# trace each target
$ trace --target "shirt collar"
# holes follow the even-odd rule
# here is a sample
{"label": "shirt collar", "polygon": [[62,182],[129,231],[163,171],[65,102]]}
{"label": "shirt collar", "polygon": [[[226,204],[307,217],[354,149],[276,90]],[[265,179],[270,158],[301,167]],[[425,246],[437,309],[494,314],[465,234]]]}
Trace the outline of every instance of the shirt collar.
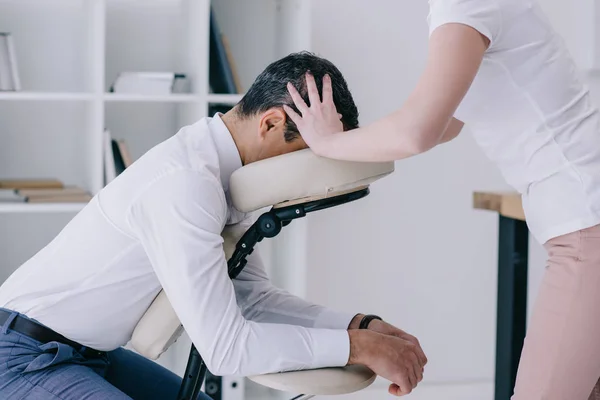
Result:
{"label": "shirt collar", "polygon": [[209,121],[208,126],[209,130],[215,144],[218,155],[221,182],[225,192],[229,192],[229,184],[230,178],[234,171],[242,167],[242,162],[236,145],[230,132],[222,120],[220,112],[218,113]]}

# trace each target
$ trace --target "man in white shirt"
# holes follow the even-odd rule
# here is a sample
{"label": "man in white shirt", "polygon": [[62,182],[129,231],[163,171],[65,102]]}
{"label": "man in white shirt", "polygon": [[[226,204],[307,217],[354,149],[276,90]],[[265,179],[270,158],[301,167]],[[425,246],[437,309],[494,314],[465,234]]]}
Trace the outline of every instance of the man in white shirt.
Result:
{"label": "man in white shirt", "polygon": [[212,372],[218,375],[248,375],[298,369],[364,364],[398,384],[412,388],[421,380],[426,358],[415,338],[380,320],[372,320],[368,330],[355,330],[364,315],[340,313],[305,301],[271,286],[257,253],[250,256],[245,270],[233,282],[229,279],[220,235],[225,225],[239,223],[248,217],[232,208],[228,190],[230,175],[242,165],[307,147],[281,106],[292,104],[285,83],[294,82],[306,98],[305,71],[331,80],[334,90],[321,94],[332,97],[346,129],[358,127],[358,112],[342,75],[332,63],[308,53],[297,53],[271,64],[257,79],[242,101],[228,114],[200,120],[149,151],[95,197],[50,244],[19,268],[0,289],[0,398],[70,399],[175,399],[181,379],[152,362],[121,348],[131,337],[133,329],[161,288],[165,291],[182,324]]}

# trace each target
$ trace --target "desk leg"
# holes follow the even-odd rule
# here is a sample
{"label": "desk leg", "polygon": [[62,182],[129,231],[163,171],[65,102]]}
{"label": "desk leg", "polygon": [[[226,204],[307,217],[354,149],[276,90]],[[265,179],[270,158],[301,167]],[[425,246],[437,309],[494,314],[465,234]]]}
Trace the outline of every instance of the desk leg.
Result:
{"label": "desk leg", "polygon": [[499,227],[499,249],[498,272],[496,365],[495,390],[495,400],[509,400],[513,393],[519,361],[526,331],[527,293],[528,265],[528,230],[526,222],[500,216]]}

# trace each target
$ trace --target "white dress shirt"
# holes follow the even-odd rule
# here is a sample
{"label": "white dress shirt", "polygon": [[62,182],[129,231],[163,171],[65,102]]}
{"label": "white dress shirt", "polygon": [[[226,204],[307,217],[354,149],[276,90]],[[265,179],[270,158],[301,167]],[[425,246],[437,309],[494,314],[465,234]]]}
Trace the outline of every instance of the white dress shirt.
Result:
{"label": "white dress shirt", "polygon": [[268,280],[257,252],[250,256],[245,269],[233,283],[229,278],[220,234],[225,225],[244,221],[248,216],[232,209],[228,193],[229,176],[242,165],[239,154],[231,135],[218,115],[184,128],[174,136],[148,152],[98,194],[62,231],[52,242],[18,269],[0,288],[0,306],[17,311],[37,320],[70,339],[99,350],[112,350],[128,342],[137,323],[162,287],[184,327],[212,372],[218,375],[248,375],[290,370],[346,365],[349,357],[349,338],[346,330],[353,315],[333,311],[304,301],[272,286]]}
{"label": "white dress shirt", "polygon": [[552,238],[600,224],[600,114],[580,78],[578,69],[560,37],[555,31],[535,0],[431,0],[430,27],[432,32],[442,25],[453,23],[471,26],[489,39],[491,43],[472,86],[455,115],[470,127],[475,139],[490,159],[498,165],[507,181],[523,195],[523,204],[529,227],[536,238],[543,243]]}

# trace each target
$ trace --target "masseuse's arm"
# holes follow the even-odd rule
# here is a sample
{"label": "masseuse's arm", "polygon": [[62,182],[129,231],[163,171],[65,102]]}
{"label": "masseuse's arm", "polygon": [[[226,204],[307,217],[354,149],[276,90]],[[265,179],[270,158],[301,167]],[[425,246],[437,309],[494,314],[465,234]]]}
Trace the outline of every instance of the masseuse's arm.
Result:
{"label": "masseuse's arm", "polygon": [[490,41],[476,30],[466,25],[453,23],[441,26],[432,33],[430,40],[428,61],[424,72],[414,90],[401,108],[392,114],[365,127],[341,133],[341,127],[332,97],[331,83],[328,77],[324,78],[323,100],[320,99],[313,76],[307,75],[307,81],[310,106],[306,104],[293,86],[287,85],[300,114],[288,107],[284,107],[291,119],[296,123],[303,138],[315,153],[329,158],[360,161],[389,161],[403,159],[426,151],[445,141],[457,136],[463,124],[452,117],[471,85],[478,71]]}
{"label": "masseuse's arm", "polygon": [[228,275],[221,234],[226,218],[226,202],[218,178],[195,171],[179,170],[157,178],[133,204],[128,215],[129,226],[141,243],[151,262],[156,276],[185,329],[212,372],[219,375],[250,375],[289,370],[347,365],[350,354],[349,332],[344,329],[320,329],[281,324],[259,323],[244,318],[237,304],[233,285]]}
{"label": "masseuse's arm", "polygon": [[463,122],[454,118],[452,118],[449,124],[441,138],[438,144],[442,144],[451,141],[457,137],[461,132],[464,126]]}

